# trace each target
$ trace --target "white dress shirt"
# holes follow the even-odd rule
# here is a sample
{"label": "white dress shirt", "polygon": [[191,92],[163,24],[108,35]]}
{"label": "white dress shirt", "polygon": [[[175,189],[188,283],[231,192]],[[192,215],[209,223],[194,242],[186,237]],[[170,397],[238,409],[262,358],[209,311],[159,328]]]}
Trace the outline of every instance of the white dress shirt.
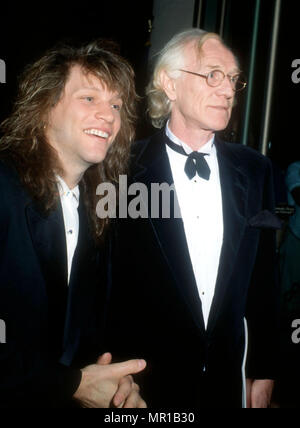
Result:
{"label": "white dress shirt", "polygon": [[77,186],[73,189],[71,191],[67,185],[61,177],[57,176],[58,185],[63,214],[65,228],[66,244],[67,248],[68,270],[68,284],[69,282],[72,265],[73,257],[77,246],[79,230],[79,219],[78,210],[80,193],[79,190],[79,186]]}
{"label": "white dress shirt", "polygon": [[[198,152],[207,153],[210,155],[205,157],[211,171],[210,178],[208,181],[200,177],[196,174],[194,178],[189,180],[184,170],[187,157],[173,150],[168,146],[166,146],[182,218],[190,256],[198,290],[201,300],[205,327],[207,327],[208,319],[211,306],[214,295],[217,276],[223,239],[223,220],[222,199],[219,172],[216,149],[213,137],[210,141],[200,148]],[[175,143],[183,147],[187,154],[193,151],[190,147],[180,140],[172,133],[167,125],[166,130],[167,136]]]}

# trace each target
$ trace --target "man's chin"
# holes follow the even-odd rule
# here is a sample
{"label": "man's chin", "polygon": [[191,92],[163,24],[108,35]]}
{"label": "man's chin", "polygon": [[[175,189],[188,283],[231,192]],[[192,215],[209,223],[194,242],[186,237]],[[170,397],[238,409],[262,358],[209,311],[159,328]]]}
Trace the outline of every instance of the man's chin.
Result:
{"label": "man's chin", "polygon": [[220,122],[215,124],[214,131],[215,132],[222,131],[226,129],[228,125],[229,121],[227,120],[225,121],[220,121]]}
{"label": "man's chin", "polygon": [[106,156],[106,153],[101,156],[91,157],[85,160],[85,162],[86,170],[96,166],[102,163]]}

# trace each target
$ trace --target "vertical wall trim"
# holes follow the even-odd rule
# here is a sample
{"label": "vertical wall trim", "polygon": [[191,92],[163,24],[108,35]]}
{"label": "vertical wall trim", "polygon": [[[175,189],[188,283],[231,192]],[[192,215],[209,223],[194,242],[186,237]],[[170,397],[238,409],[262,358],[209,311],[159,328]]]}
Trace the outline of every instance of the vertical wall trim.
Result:
{"label": "vertical wall trim", "polygon": [[249,76],[247,90],[246,107],[245,109],[244,124],[242,136],[242,144],[247,145],[249,129],[250,118],[252,98],[253,92],[253,86],[255,66],[256,53],[258,34],[259,21],[260,7],[260,0],[256,0],[254,20],[253,30],[253,34],[251,50],[251,54]]}
{"label": "vertical wall trim", "polygon": [[195,28],[199,28],[201,27],[201,23],[203,8],[203,4],[204,0],[195,0],[194,18],[194,22],[193,25]]}
{"label": "vertical wall trim", "polygon": [[268,149],[268,143],[270,124],[272,104],[273,87],[274,81],[276,61],[276,55],[278,43],[279,27],[280,22],[281,0],[276,0],[275,6],[275,10],[273,24],[272,40],[271,45],[270,61],[268,77],[268,82],[266,100],[264,118],[263,132],[261,141],[260,150],[262,154],[267,155]]}
{"label": "vertical wall trim", "polygon": [[222,0],[222,7],[220,23],[219,33],[222,38],[223,38],[224,32],[225,17],[227,2],[226,0]]}

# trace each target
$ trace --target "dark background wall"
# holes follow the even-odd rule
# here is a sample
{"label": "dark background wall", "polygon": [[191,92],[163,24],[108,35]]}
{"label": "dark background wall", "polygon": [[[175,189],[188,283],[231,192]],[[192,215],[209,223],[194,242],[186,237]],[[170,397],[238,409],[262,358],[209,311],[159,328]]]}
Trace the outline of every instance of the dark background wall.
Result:
{"label": "dark background wall", "polygon": [[[59,41],[79,44],[100,37],[112,38],[120,44],[121,52],[132,64],[136,72],[137,91],[142,98],[140,105],[137,137],[141,138],[153,132],[145,113],[144,91],[150,69],[149,60],[173,34],[191,26],[199,26],[205,30],[219,32],[222,9],[226,3],[226,12],[224,16],[223,36],[226,42],[233,48],[240,60],[242,69],[248,74],[249,70],[255,6],[257,0],[154,0],[124,1],[99,0],[95,1],[57,5],[52,2],[37,3],[33,6],[26,2],[0,6],[0,58],[6,62],[6,84],[0,83],[0,122],[9,114],[16,94],[18,77],[25,66]],[[292,75],[295,70],[292,66],[292,62],[300,57],[299,18],[298,12],[299,0],[282,0],[274,82],[273,86],[268,155],[278,168],[278,177],[284,177],[285,170],[290,163],[300,159],[299,140],[300,104],[300,65],[296,81],[292,82]],[[258,150],[261,137],[267,81],[267,74],[275,0],[262,0],[259,21],[258,40],[249,130],[247,144]],[[239,143],[241,139],[246,95],[246,91],[240,95],[229,126],[224,134],[226,139]],[[299,376],[299,368],[287,361],[285,365],[293,370],[291,377]],[[299,388],[300,380],[294,382],[296,402],[300,408]],[[299,364],[299,344],[297,350],[291,353]],[[201,18],[198,14],[200,3],[203,7]]]}
{"label": "dark background wall", "polygon": [[[221,11],[224,0],[181,0],[103,1],[99,0],[81,4],[67,4],[40,3],[40,6],[27,4],[11,3],[0,8],[0,58],[6,61],[6,84],[0,84],[0,121],[9,114],[16,92],[18,76],[26,64],[33,61],[47,49],[60,40],[73,43],[81,43],[100,37],[109,37],[119,42],[122,54],[126,56],[132,64],[136,72],[137,91],[142,98],[140,105],[137,137],[142,138],[153,131],[146,116],[144,93],[152,57],[173,34],[193,25],[197,25],[206,30],[219,32]],[[282,1],[273,96],[268,155],[284,170],[291,161],[299,157],[299,152],[297,138],[298,132],[300,84],[293,83],[291,77],[293,70],[291,66],[293,60],[300,57],[297,6],[300,0]],[[263,109],[265,98],[266,78],[272,26],[274,0],[262,1],[259,22],[258,43],[249,132],[247,144],[258,149],[262,131]],[[238,0],[227,0],[223,35],[225,40],[235,51],[240,59],[243,70],[248,74],[253,28],[253,23],[256,0],[248,0],[242,3]],[[232,120],[224,136],[233,141],[240,142],[244,113],[246,92],[239,95],[238,106],[234,111]],[[197,23],[197,7],[202,3],[202,14]]]}
{"label": "dark background wall", "polygon": [[100,0],[79,3],[75,2],[68,4],[61,2],[60,5],[50,2],[42,2],[31,5],[24,2],[20,3],[12,2],[10,6],[0,6],[0,58],[6,62],[6,84],[0,84],[0,121],[10,112],[17,88],[17,79],[25,65],[35,60],[47,49],[53,46],[59,41],[63,41],[78,44],[102,37],[108,37],[120,43],[121,52],[132,64],[136,72],[138,93],[142,95],[145,84],[150,37],[148,20],[152,20],[152,0],[132,1],[106,1]]}

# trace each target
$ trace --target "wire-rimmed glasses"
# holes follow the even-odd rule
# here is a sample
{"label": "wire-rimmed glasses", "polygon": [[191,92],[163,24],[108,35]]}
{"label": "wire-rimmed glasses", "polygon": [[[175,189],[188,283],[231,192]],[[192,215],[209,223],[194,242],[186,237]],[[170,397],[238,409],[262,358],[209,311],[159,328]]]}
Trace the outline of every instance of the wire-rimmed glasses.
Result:
{"label": "wire-rimmed glasses", "polygon": [[242,73],[232,74],[234,75],[230,74],[224,75],[226,74],[222,71],[217,69],[211,71],[207,74],[202,74],[182,69],[179,69],[179,71],[187,73],[205,78],[208,85],[212,87],[217,87],[221,85],[225,78],[226,77],[228,78],[232,88],[235,92],[239,92],[245,88],[247,84],[246,80],[243,75],[240,74]]}

